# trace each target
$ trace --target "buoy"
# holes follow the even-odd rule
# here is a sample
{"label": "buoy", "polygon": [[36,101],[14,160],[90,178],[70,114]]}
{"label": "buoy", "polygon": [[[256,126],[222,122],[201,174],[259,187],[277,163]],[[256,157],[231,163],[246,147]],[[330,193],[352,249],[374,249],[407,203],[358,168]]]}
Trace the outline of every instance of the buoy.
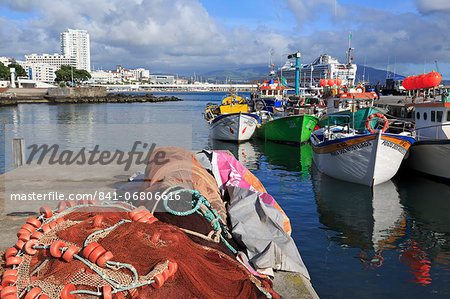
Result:
{"label": "buoy", "polygon": [[1,285],[3,288],[7,286],[15,284],[18,279],[18,276],[16,275],[3,275]]}
{"label": "buoy", "polygon": [[6,265],[8,266],[19,265],[22,261],[22,257],[20,256],[15,256],[11,257],[10,256],[7,260],[6,258]]}
{"label": "buoy", "polygon": [[58,218],[56,221],[57,225],[59,225],[66,220],[62,217]]}
{"label": "buoy", "polygon": [[67,262],[71,261],[72,260],[74,255],[78,253],[79,250],[77,246],[73,245],[69,246],[67,250],[66,250],[62,256],[62,259]]}
{"label": "buoy", "polygon": [[15,286],[5,286],[7,287],[3,287],[3,289],[1,291],[1,297],[2,299],[7,297],[8,296],[17,296],[17,287]]}
{"label": "buoy", "polygon": [[320,83],[320,86],[325,87],[327,85],[327,81],[325,79],[321,79],[319,83]]}
{"label": "buoy", "polygon": [[38,251],[39,250],[33,248],[31,247],[38,244],[36,243],[38,243],[36,239],[32,239],[25,243],[24,250],[28,255],[35,255]]}
{"label": "buoy", "polygon": [[103,286],[102,290],[103,295],[103,299],[112,299],[112,289],[110,285],[105,285],[107,286]]}
{"label": "buoy", "polygon": [[61,299],[74,299],[76,298],[76,294],[69,293],[76,290],[76,287],[72,284],[66,284],[64,288],[62,290],[60,296]]}
{"label": "buoy", "polygon": [[35,228],[39,228],[40,227],[42,223],[37,219],[33,217],[30,217],[27,221],[26,223],[31,225],[35,227]]}
{"label": "buoy", "polygon": [[47,204],[46,206],[42,206],[40,209],[40,213],[44,215],[45,218],[51,218],[53,214],[52,210],[51,209]]}
{"label": "buoy", "polygon": [[50,253],[53,257],[58,258],[60,258],[61,257],[63,253],[60,248],[63,247],[67,247],[65,243],[63,241],[57,240],[58,241],[54,241],[50,246]]}
{"label": "buoy", "polygon": [[66,202],[62,201],[58,204],[58,208],[57,212],[59,213],[63,211],[67,208],[67,206]]}
{"label": "buoy", "polygon": [[31,236],[30,239],[37,239],[41,238],[44,234],[42,232],[38,231],[34,232]]}
{"label": "buoy", "polygon": [[5,253],[5,259],[10,258],[8,257],[14,256],[18,253],[18,249],[14,247],[10,247],[12,248],[7,249]]}
{"label": "buoy", "polygon": [[24,245],[25,245],[25,241],[21,240],[19,240],[15,243],[15,247],[20,250],[22,250]]}
{"label": "buoy", "polygon": [[151,284],[154,288],[158,288],[162,286],[163,285],[165,280],[164,279],[163,275],[161,273],[157,273],[154,277],[153,275],[153,280],[155,280],[155,282]]}
{"label": "buoy", "polygon": [[89,244],[83,249],[82,253],[84,257],[88,258],[92,251],[96,248],[100,246],[101,245],[96,242],[93,242]]}
{"label": "buoy", "polygon": [[156,244],[156,242],[157,244],[159,240],[161,236],[161,234],[159,232],[156,232],[152,235],[151,240],[152,242]]}
{"label": "buoy", "polygon": [[20,228],[23,229],[29,231],[30,235],[31,234],[36,230],[36,227],[33,225],[27,223],[25,224]]}
{"label": "buoy", "polygon": [[329,79],[327,83],[328,83],[329,86],[331,86],[335,85],[335,81],[333,79]]}
{"label": "buoy", "polygon": [[42,290],[41,289],[37,287],[33,287],[26,295],[24,299],[34,299],[38,297],[38,295],[42,293]]}
{"label": "buoy", "polygon": [[103,267],[105,263],[113,258],[115,256],[109,251],[106,252],[98,258],[96,262],[98,266]]}
{"label": "buoy", "polygon": [[94,263],[96,263],[98,258],[105,253],[106,253],[106,251],[102,246],[98,246],[90,253],[88,259]]}
{"label": "buoy", "polygon": [[339,78],[337,78],[336,81],[336,85],[339,86],[342,84],[342,80]]}

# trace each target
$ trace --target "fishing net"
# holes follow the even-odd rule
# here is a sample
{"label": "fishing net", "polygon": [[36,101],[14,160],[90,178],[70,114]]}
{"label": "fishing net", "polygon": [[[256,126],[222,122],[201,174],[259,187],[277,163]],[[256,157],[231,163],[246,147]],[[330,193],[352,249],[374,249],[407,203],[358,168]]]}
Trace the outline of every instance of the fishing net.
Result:
{"label": "fishing net", "polygon": [[146,171],[146,178],[140,189],[143,193],[161,191],[168,195],[177,194],[191,205],[189,210],[174,210],[167,201],[160,201],[167,212],[151,212],[156,204],[146,200],[140,207],[127,202],[66,201],[59,203],[58,208],[42,207],[38,218],[30,217],[19,231],[17,243],[1,254],[0,273],[2,277],[1,298],[150,298],[278,298],[273,290],[270,280],[253,275],[246,267],[234,258],[238,249],[227,231],[225,206],[213,177],[203,168],[189,152],[166,148],[167,157],[172,162],[155,166],[150,163]]}

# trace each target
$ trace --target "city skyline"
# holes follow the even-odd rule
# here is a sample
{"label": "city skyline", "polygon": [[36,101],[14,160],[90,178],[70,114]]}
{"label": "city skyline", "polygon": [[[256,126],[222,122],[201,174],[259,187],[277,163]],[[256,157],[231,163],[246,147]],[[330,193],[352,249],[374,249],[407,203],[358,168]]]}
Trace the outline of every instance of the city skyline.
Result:
{"label": "city skyline", "polygon": [[406,76],[436,70],[435,60],[444,78],[450,78],[450,42],[447,33],[450,22],[450,2],[443,0],[367,1],[363,4],[355,0],[255,1],[182,0],[162,1],[141,0],[131,1],[125,6],[119,1],[74,1],[62,0],[57,2],[24,0],[20,1],[2,0],[0,4],[1,9],[0,18],[0,37],[4,41],[0,56],[9,56],[21,60],[23,55],[31,53],[55,53],[59,47],[59,34],[67,28],[87,30],[91,40],[91,69],[113,69],[117,63],[132,68],[143,67],[155,72],[175,72],[180,74],[225,69],[233,69],[268,64],[270,57],[269,50],[274,49],[274,61],[277,66],[285,63],[285,54],[300,50],[303,62],[308,63],[322,53],[327,53],[343,61],[348,47],[348,36],[351,31],[355,63],[393,71]]}

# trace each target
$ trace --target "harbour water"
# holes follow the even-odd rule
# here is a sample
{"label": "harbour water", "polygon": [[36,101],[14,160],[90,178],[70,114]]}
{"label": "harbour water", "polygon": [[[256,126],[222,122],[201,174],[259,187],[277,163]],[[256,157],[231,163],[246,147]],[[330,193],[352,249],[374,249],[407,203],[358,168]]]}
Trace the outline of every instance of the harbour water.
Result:
{"label": "harbour water", "polygon": [[[181,146],[190,149],[225,149],[230,151],[261,180],[268,192],[274,196],[290,218],[293,230],[292,234],[310,274],[313,286],[321,298],[450,298],[450,186],[421,176],[404,169],[391,181],[375,187],[373,191],[365,187],[333,179],[318,172],[312,161],[310,145],[300,147],[254,140],[239,145],[211,140],[208,135],[208,124],[203,120],[202,112],[207,102],[218,102],[224,94],[218,93],[177,93],[183,102],[115,104],[58,105],[30,104],[0,108],[1,138],[0,173],[11,170],[12,164],[7,154],[11,146],[10,137],[25,137],[26,143],[33,142],[58,144],[63,148],[78,150],[82,147],[93,148],[97,143],[103,150],[130,149],[134,140],[144,141],[150,130],[160,130],[160,135],[166,136],[165,145]],[[167,133],[170,126],[181,128],[177,133]],[[121,129],[129,136],[129,140],[113,137],[124,135]]]}

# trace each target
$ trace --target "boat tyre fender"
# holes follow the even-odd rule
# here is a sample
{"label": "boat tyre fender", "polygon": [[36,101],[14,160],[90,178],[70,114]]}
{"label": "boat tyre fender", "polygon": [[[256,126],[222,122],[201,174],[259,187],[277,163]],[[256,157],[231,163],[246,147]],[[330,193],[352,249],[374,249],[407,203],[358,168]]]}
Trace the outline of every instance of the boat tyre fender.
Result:
{"label": "boat tyre fender", "polygon": [[387,119],[383,114],[379,113],[376,113],[369,115],[366,121],[365,125],[367,130],[371,133],[375,133],[378,131],[371,127],[370,123],[371,121],[374,117],[377,117],[384,120],[384,125],[382,129],[381,130],[382,133],[386,132],[389,126],[389,123]]}

